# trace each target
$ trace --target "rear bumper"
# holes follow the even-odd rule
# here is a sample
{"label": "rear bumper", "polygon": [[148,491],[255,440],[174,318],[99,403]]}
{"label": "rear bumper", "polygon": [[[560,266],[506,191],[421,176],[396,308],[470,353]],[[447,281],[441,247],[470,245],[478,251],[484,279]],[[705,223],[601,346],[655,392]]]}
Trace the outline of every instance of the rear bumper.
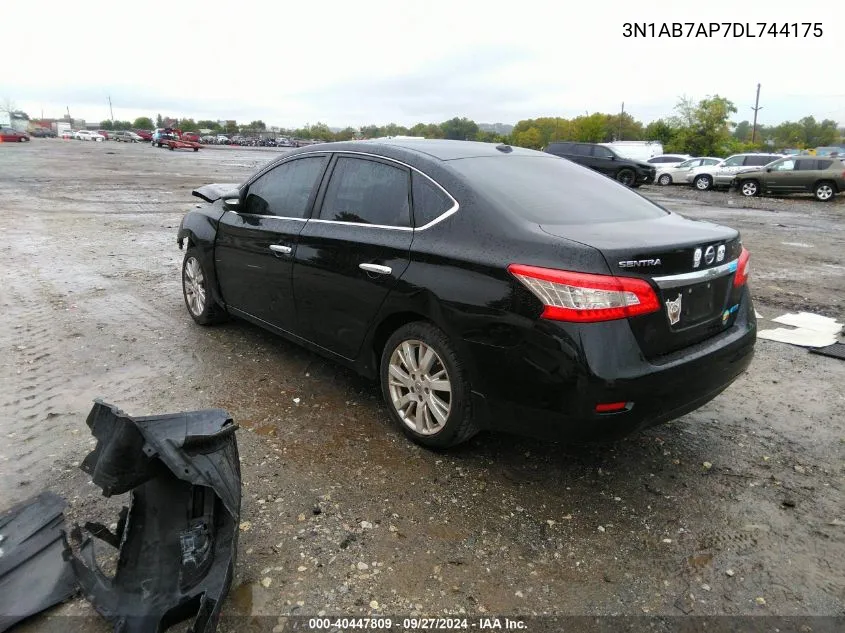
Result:
{"label": "rear bumper", "polygon": [[[547,439],[598,440],[618,438],[640,429],[675,419],[704,405],[724,390],[747,369],[752,360],[756,335],[756,321],[750,295],[746,288],[734,324],[717,336],[651,362],[644,359],[627,320],[585,325],[547,323],[538,324],[519,345],[504,350],[470,343],[479,377],[479,390],[484,396],[488,428]],[[614,413],[595,413],[596,404],[628,402],[627,410]]]}

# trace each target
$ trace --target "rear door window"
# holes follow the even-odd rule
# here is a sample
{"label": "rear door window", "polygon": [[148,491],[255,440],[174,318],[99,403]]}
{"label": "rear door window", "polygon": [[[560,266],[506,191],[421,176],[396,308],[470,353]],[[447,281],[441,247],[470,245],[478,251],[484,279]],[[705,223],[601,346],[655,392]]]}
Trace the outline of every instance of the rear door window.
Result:
{"label": "rear door window", "polygon": [[748,166],[761,166],[766,165],[772,162],[779,157],[775,155],[752,155],[746,156],[745,165]]}
{"label": "rear door window", "polygon": [[599,145],[595,145],[597,146],[593,146],[593,150],[592,155],[598,158],[609,159],[614,156],[613,152],[609,149]]}
{"label": "rear door window", "polygon": [[570,153],[580,156],[590,156],[591,152],[592,146],[588,145],[584,145],[574,144],[572,148]]}
{"label": "rear door window", "polygon": [[320,219],[325,220],[397,227],[410,227],[409,174],[406,169],[373,160],[342,156],[337,159],[324,199],[320,213]]}

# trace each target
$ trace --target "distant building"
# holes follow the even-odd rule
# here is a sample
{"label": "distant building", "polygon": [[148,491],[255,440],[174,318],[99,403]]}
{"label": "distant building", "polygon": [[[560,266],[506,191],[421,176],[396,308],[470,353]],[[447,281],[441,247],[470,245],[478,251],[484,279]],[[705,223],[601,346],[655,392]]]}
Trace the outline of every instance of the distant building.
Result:
{"label": "distant building", "polygon": [[8,114],[9,118],[9,126],[19,132],[27,132],[29,125],[30,119],[28,115],[21,111],[14,111]]}

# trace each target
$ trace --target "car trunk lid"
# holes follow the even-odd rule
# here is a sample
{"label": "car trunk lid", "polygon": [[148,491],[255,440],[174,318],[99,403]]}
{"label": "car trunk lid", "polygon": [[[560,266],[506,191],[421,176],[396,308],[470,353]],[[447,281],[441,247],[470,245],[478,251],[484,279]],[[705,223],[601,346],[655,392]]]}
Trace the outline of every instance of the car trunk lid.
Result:
{"label": "car trunk lid", "polygon": [[652,360],[717,335],[734,323],[740,291],[732,285],[741,247],[738,231],[706,222],[690,220],[676,214],[669,214],[660,218],[624,222],[565,225],[540,225],[545,232],[594,247],[601,252],[614,275],[644,279],[650,283],[657,294],[661,307],[660,311],[629,318],[629,322],[645,356]]}

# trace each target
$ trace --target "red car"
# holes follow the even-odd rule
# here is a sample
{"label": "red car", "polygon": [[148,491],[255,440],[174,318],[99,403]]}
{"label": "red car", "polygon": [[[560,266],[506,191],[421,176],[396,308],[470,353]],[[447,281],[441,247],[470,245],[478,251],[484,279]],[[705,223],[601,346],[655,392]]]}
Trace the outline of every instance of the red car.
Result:
{"label": "red car", "polygon": [[199,134],[192,132],[185,132],[181,135],[183,140],[188,141],[199,143],[200,142],[200,138]]}
{"label": "red car", "polygon": [[0,142],[27,142],[31,139],[26,133],[20,132],[8,127],[0,127]]}
{"label": "red car", "polygon": [[138,129],[133,131],[140,136],[144,141],[151,141],[152,139],[152,132],[146,130],[142,130]]}
{"label": "red car", "polygon": [[109,140],[111,139],[110,132],[105,130],[97,130],[97,133],[104,137],[105,140]]}

